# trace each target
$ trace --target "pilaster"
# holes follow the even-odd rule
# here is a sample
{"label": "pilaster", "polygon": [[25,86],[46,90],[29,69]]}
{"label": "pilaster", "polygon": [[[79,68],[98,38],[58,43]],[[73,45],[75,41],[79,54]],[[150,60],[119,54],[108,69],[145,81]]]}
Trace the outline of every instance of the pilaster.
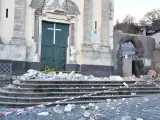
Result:
{"label": "pilaster", "polygon": [[26,43],[25,38],[25,22],[26,6],[26,0],[15,0],[15,4],[14,19],[14,26],[13,35],[12,39],[11,44],[20,45],[25,45],[25,41]]}
{"label": "pilaster", "polygon": [[109,45],[109,1],[111,0],[102,0],[102,14],[101,19],[102,17],[102,28],[101,28],[102,30],[101,35],[102,35],[101,39],[102,37],[101,44],[107,46]]}
{"label": "pilaster", "polygon": [[88,44],[92,43],[91,42],[91,40],[92,36],[91,38],[92,28],[92,19],[93,5],[93,0],[84,0],[84,32],[83,43]]}

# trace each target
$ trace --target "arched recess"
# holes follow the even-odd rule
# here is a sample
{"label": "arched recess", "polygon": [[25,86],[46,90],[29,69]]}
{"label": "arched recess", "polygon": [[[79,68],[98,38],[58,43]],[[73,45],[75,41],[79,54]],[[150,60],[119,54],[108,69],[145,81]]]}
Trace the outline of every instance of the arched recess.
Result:
{"label": "arched recess", "polygon": [[[34,31],[34,39],[37,44],[36,50],[37,54],[39,49],[38,47],[39,35],[39,16],[42,16],[43,14],[43,10],[50,10],[54,13],[59,13],[63,14],[67,16],[68,20],[69,21],[75,18],[80,14],[80,12],[78,6],[71,0],[65,0],[62,5],[60,5],[59,0],[50,0],[53,2],[50,5],[46,6],[47,5],[47,1],[50,1],[48,0],[32,0],[30,6],[33,9],[35,9],[35,17],[34,24],[35,22]],[[74,31],[71,30],[71,31],[71,36],[75,36],[73,35],[72,34],[74,34]],[[73,29],[75,25],[73,24],[74,25],[70,24],[72,30],[72,27]]]}
{"label": "arched recess", "polygon": [[137,58],[143,58],[144,50],[143,46],[140,40],[135,36],[127,35],[129,36],[126,36],[121,39],[120,38],[119,45],[119,46],[117,50],[117,74],[121,76],[123,76],[123,58],[127,57],[125,56],[126,54],[128,59],[129,58],[133,60],[137,60]]}

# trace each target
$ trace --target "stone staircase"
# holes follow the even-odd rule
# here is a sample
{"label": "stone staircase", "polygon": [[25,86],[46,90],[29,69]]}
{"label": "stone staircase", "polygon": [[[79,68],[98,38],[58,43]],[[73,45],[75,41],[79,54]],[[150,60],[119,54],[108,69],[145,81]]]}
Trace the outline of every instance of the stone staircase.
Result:
{"label": "stone staircase", "polygon": [[[118,99],[122,98],[139,97],[146,95],[155,94],[159,94],[160,92],[160,87],[158,87],[154,84],[150,83],[145,83],[145,81],[141,81],[139,84],[133,85],[136,81],[70,81],[60,80],[56,81],[56,80],[52,81],[46,80],[30,80],[28,81],[16,81],[11,85],[9,85],[6,87],[1,88],[0,93],[0,106],[7,107],[15,107],[13,108],[27,107],[44,103],[53,102],[51,101],[61,100],[72,97],[86,95],[84,94],[89,94],[98,91],[102,91],[106,90],[106,91],[101,93],[95,94],[89,97],[84,97],[70,101],[68,101],[60,103],[61,104],[80,104],[102,102],[106,102],[107,99]],[[129,85],[131,85],[131,87],[124,87],[123,82],[124,84],[124,82]],[[109,91],[108,92],[107,90],[115,88],[115,90]]]}

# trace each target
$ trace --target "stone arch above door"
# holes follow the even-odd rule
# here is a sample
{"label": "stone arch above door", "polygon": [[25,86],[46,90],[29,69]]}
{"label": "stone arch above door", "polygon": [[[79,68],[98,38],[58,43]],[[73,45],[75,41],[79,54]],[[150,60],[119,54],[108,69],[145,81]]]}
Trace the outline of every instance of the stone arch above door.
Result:
{"label": "stone arch above door", "polygon": [[119,44],[120,46],[123,42],[124,43],[128,41],[130,41],[138,51],[138,56],[143,57],[144,51],[143,45],[142,44],[140,40],[135,36],[127,35],[129,36],[126,36],[120,39]]}
{"label": "stone arch above door", "polygon": [[32,0],[30,5],[31,7],[32,8],[37,10],[41,10],[45,9],[48,10],[52,10],[52,11],[57,13],[58,12],[64,12],[64,14],[71,15],[73,16],[74,15],[76,16],[80,14],[80,12],[78,6],[71,0],[67,0],[62,3],[62,5],[60,5],[59,0],[52,0],[51,4],[47,5],[46,6],[45,0]]}

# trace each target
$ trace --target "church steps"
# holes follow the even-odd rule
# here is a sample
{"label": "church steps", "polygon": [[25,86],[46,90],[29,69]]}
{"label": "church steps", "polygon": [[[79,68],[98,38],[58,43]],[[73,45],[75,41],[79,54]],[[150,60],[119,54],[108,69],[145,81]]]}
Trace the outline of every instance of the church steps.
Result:
{"label": "church steps", "polygon": [[[81,95],[90,94],[90,92],[52,92],[54,93],[46,92],[38,92],[36,93],[32,92],[34,93],[30,92],[28,93],[18,92],[2,91],[0,91],[0,95],[3,96],[18,97],[16,96],[23,97],[27,97],[25,96],[30,97],[65,97],[67,96],[72,97]],[[98,95],[131,95],[132,91],[110,91],[106,92],[97,94]],[[160,90],[137,90],[132,92],[138,94],[136,95],[151,94],[156,94],[160,93]],[[95,96],[97,95],[92,95]]]}
{"label": "church steps", "polygon": [[[15,102],[16,103],[10,102],[0,102],[0,106],[2,107],[15,108],[21,108],[33,106],[42,104],[37,102],[33,103],[29,103]],[[100,103],[107,102],[107,100],[96,100],[98,101],[94,100],[96,101],[71,101],[63,102],[59,103],[59,105],[74,104],[83,104],[96,103]],[[43,102],[44,105],[45,104],[47,104],[49,102]],[[56,106],[54,105],[49,105],[52,106]]]}
{"label": "church steps", "polygon": [[12,84],[14,82],[10,79],[5,79],[7,80],[1,79],[0,80],[0,87],[4,87],[9,84]]}
{"label": "church steps", "polygon": [[124,91],[128,90],[126,91],[142,90],[160,90],[160,88],[156,87],[135,87],[123,88],[109,87],[103,88],[99,87],[95,88],[17,88],[13,87],[11,88],[6,88],[10,91],[15,92],[74,92],[72,91],[77,92],[87,92],[102,91],[107,90],[115,88],[117,92],[118,91]]}
{"label": "church steps", "polygon": [[93,81],[95,80],[91,81],[84,81],[86,80],[82,81],[84,80],[80,81],[73,81],[59,80],[55,81],[57,80],[52,81],[54,80],[27,80],[29,81],[25,80],[27,81],[21,81],[21,83],[30,84],[40,84],[38,85],[43,84],[120,84],[118,83],[123,84],[124,82],[128,84],[133,84],[137,81]]}
{"label": "church steps", "polygon": [[[12,102],[27,103],[34,103],[38,102],[40,103],[44,102],[48,102],[60,100],[66,99],[69,97],[33,97],[35,98],[31,97],[33,98],[29,97],[12,97],[6,96],[8,97],[4,96],[0,96],[0,101],[3,102]],[[113,95],[109,96],[96,96],[82,97],[78,99],[74,99],[74,101],[91,101],[89,102],[94,101],[100,100],[115,99],[125,98],[136,97],[140,97],[143,95],[138,95],[134,96],[130,95],[116,95],[112,96]]]}
{"label": "church steps", "polygon": [[[106,90],[115,89],[116,90],[108,91],[104,92],[93,95],[89,97],[85,97],[77,99],[75,99],[71,101],[63,102],[62,104],[76,103],[82,104],[89,103],[94,102],[92,103],[103,101],[103,102],[107,100],[108,99],[118,99],[122,98],[139,97],[154,94],[160,94],[160,88],[156,87],[156,85],[152,84],[146,84],[145,82],[141,81],[142,83],[135,85],[132,86],[128,88],[119,88],[120,86],[124,87],[123,83],[125,82],[123,81],[44,81],[33,80],[29,81],[16,81],[10,86],[4,87],[6,88],[1,88],[0,93],[0,106],[11,107],[27,107],[35,105],[45,103],[43,102],[48,102],[60,100],[73,97],[86,95],[98,91],[102,91]],[[131,85],[137,81],[124,81],[129,85]],[[136,93],[137,94],[132,94],[132,93]]]}
{"label": "church steps", "polygon": [[[81,88],[92,87],[90,88],[95,87],[103,87],[101,88],[106,87],[114,87],[125,86],[122,84],[39,84],[41,85],[37,84],[29,84],[19,83],[15,83],[14,86],[24,88],[63,88],[61,87],[69,88],[73,87],[74,88],[79,87]],[[142,85],[141,84],[137,85],[132,85],[138,87],[144,87],[142,86],[147,87],[153,87],[156,85],[152,84],[146,84]]]}

